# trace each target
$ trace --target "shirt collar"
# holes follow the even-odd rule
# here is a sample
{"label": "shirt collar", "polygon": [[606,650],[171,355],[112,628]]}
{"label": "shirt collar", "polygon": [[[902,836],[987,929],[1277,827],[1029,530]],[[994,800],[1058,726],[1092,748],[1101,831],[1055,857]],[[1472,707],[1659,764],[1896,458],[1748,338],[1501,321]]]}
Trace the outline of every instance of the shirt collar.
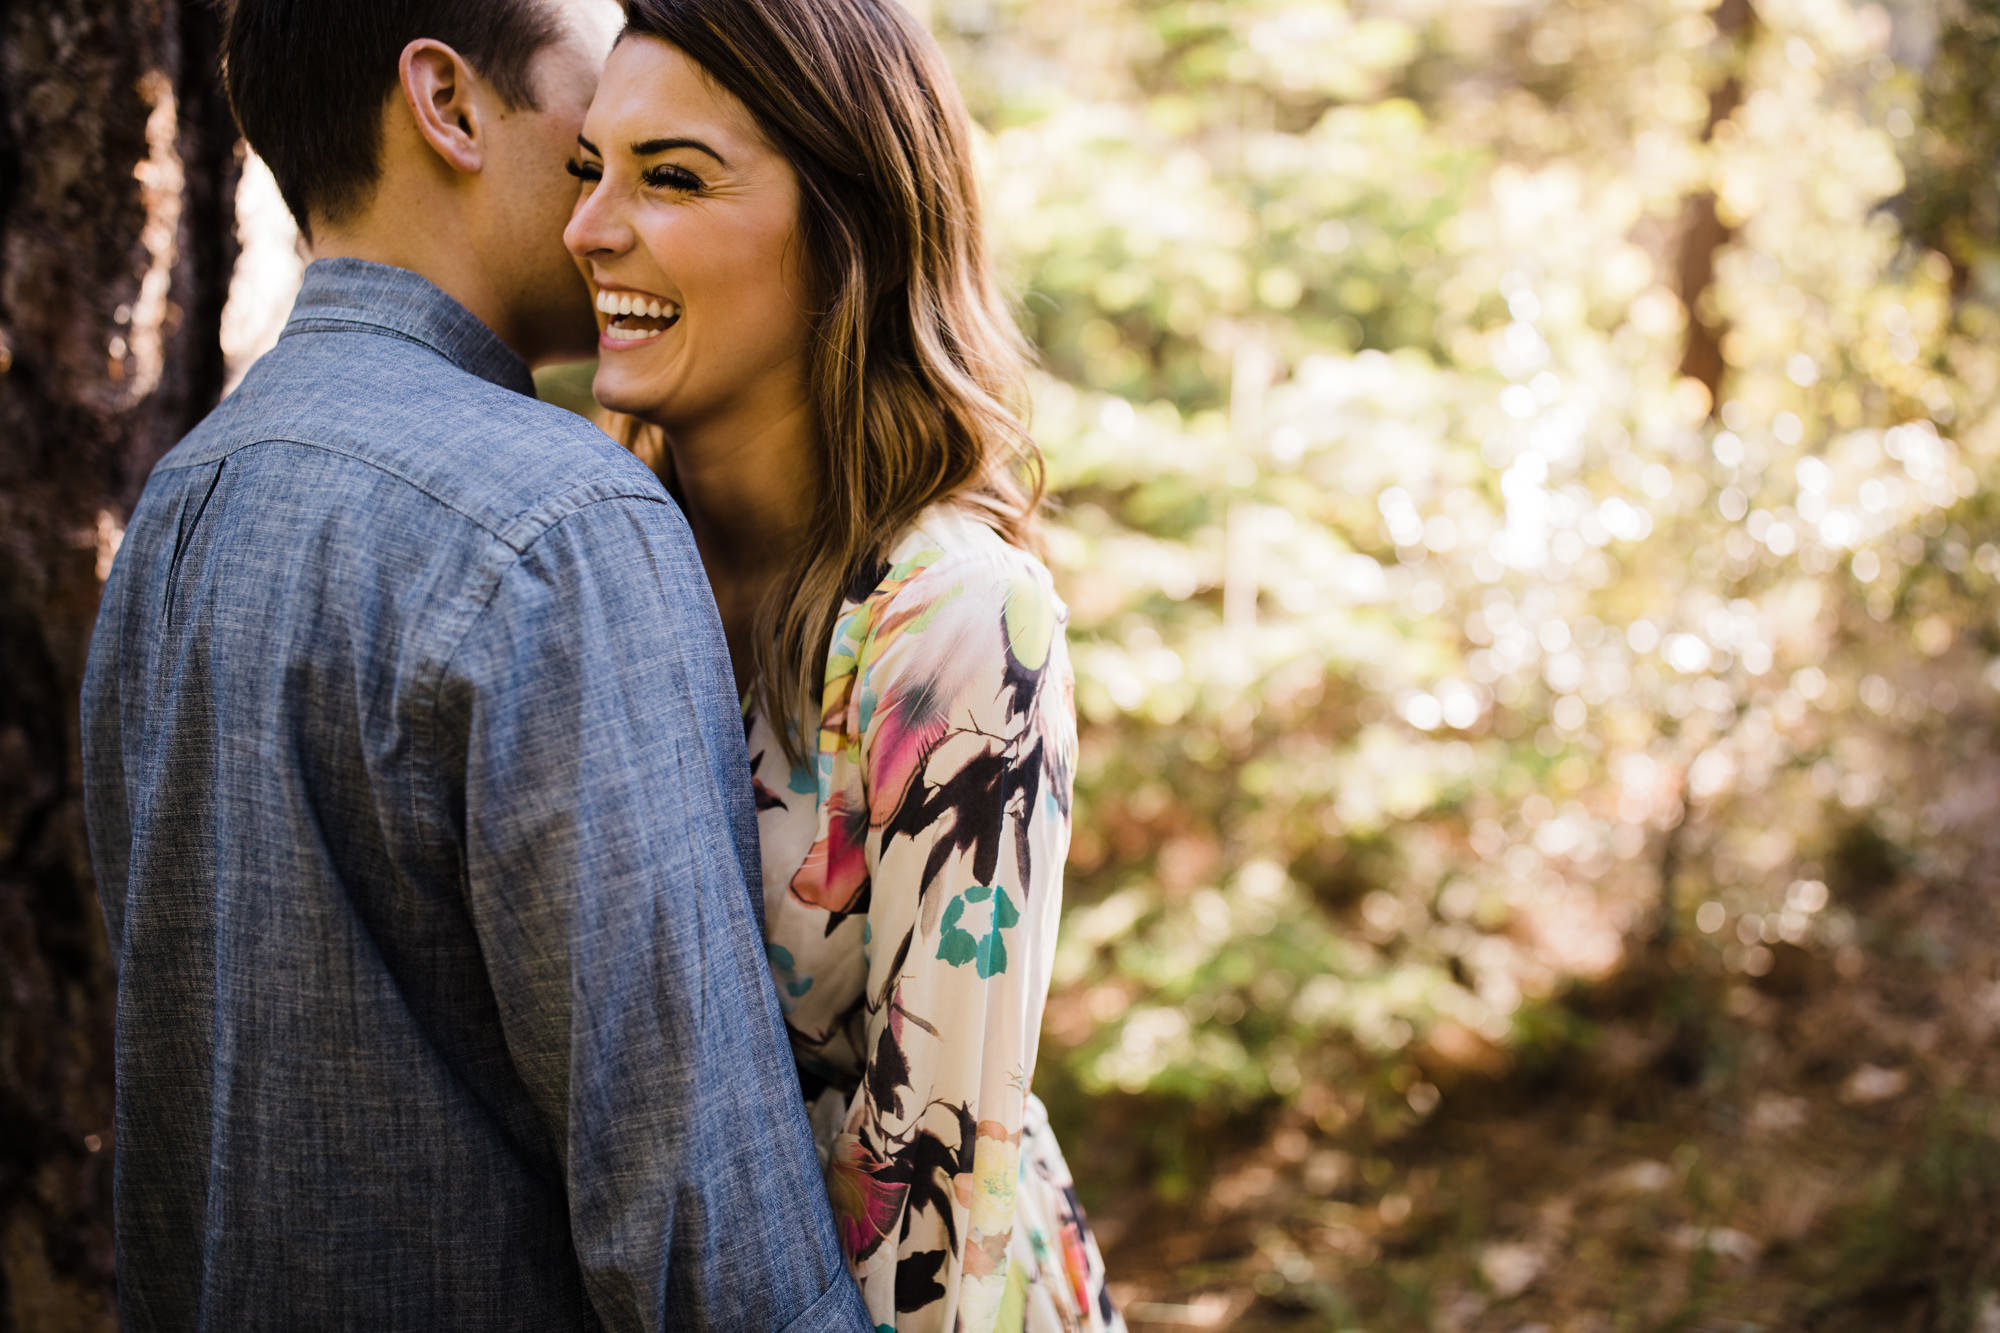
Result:
{"label": "shirt collar", "polygon": [[433,349],[466,372],[530,397],[536,392],[528,366],[487,325],[429,281],[407,269],[350,258],[330,258],[309,263],[287,325],[280,336],[339,327],[361,327],[412,340]]}

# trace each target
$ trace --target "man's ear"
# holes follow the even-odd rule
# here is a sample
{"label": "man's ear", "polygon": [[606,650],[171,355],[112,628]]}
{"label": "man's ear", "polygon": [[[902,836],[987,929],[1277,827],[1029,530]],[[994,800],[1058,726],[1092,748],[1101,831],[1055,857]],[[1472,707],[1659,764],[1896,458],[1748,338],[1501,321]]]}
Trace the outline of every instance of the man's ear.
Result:
{"label": "man's ear", "polygon": [[401,53],[399,64],[400,93],[409,106],[419,133],[446,163],[460,172],[475,173],[483,168],[485,140],[481,109],[474,94],[476,78],[470,67],[454,49],[434,39],[422,38],[410,42]]}

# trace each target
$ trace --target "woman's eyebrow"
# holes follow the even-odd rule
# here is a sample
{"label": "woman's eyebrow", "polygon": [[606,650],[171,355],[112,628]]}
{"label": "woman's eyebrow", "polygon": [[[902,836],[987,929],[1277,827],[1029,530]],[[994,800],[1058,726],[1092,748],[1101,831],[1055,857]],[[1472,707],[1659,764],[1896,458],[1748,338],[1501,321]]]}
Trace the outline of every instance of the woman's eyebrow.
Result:
{"label": "woman's eyebrow", "polygon": [[577,137],[577,143],[586,151],[595,156],[601,156],[599,149],[582,135],[580,133]]}
{"label": "woman's eyebrow", "polygon": [[683,148],[693,149],[707,154],[725,168],[728,164],[721,154],[707,144],[697,139],[677,137],[651,139],[630,144],[630,150],[633,155],[643,157]]}

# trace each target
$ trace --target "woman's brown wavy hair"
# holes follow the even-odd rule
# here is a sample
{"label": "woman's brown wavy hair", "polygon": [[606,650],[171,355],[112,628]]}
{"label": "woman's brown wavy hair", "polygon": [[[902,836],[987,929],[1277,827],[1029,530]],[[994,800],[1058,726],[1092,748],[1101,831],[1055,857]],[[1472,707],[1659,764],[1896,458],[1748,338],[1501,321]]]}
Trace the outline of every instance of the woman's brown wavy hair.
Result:
{"label": "woman's brown wavy hair", "polygon": [[[1015,545],[1033,550],[1044,484],[1041,454],[1024,426],[1027,348],[1003,300],[986,251],[967,113],[940,50],[897,0],[626,0],[627,34],[660,38],[681,50],[745,105],[800,180],[800,233],[813,304],[809,381],[818,440],[817,518],[803,547],[758,613],[753,664],[755,694],[793,763],[805,762],[816,717],[832,626],[852,581],[923,509],[945,499],[962,505]],[[613,419],[610,427],[673,488],[670,456],[657,428]]]}

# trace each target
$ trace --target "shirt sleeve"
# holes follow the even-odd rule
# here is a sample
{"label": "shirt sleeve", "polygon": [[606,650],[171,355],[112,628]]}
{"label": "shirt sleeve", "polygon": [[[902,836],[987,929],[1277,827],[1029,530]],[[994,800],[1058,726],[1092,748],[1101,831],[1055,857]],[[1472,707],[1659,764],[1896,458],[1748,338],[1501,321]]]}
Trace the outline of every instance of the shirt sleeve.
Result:
{"label": "shirt sleeve", "polygon": [[1072,691],[1060,610],[1041,567],[1022,555],[1015,562],[946,560],[913,576],[869,618],[852,701],[869,819],[864,848],[869,876],[869,988],[864,1079],[828,1166],[836,1214],[870,1309],[879,1324],[891,1309],[896,1330],[991,1330],[1009,1297],[1008,1250],[1015,1225],[1021,1134],[1059,917],[1076,743]]}
{"label": "shirt sleeve", "polygon": [[113,966],[122,967],[123,930],[130,855],[131,823],[124,758],[123,734],[127,704],[119,688],[122,649],[126,626],[123,568],[116,566],[103,592],[86,664],[80,706],[80,740],[86,827],[96,892],[105,921]]}
{"label": "shirt sleeve", "polygon": [[833,1233],[750,894],[757,855],[748,770],[720,626],[684,524],[663,502],[631,497],[588,504],[545,531],[506,568],[444,671],[438,705],[439,747],[462,767],[465,892],[512,1059],[564,1171],[573,1244],[593,1309],[604,1329],[867,1327]]}

